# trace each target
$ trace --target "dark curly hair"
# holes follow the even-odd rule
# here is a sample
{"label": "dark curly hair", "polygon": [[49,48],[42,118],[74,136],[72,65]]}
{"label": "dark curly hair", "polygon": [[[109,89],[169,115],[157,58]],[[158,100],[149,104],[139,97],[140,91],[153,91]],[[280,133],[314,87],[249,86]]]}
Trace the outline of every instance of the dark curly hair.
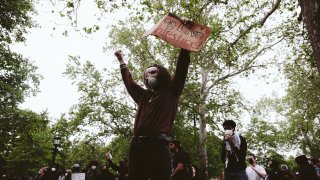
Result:
{"label": "dark curly hair", "polygon": [[236,126],[236,125],[235,121],[231,120],[226,120],[223,122],[223,126],[232,126],[230,127],[235,128]]}
{"label": "dark curly hair", "polygon": [[[170,74],[166,68],[160,65],[155,64],[153,65],[148,67],[148,68],[153,67],[155,67],[159,69],[159,73],[157,78],[158,82],[157,88],[156,86],[154,89],[155,90],[160,91],[169,85],[172,79],[171,75]],[[145,77],[145,71],[144,74],[144,83],[148,89],[152,89],[151,88],[147,82],[147,81]]]}

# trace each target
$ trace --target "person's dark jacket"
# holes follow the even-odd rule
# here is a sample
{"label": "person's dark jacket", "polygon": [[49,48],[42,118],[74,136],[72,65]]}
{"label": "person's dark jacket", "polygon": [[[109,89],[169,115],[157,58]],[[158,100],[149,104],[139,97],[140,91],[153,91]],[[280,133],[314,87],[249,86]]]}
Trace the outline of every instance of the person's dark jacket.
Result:
{"label": "person's dark jacket", "polygon": [[106,170],[102,170],[104,171],[101,171],[100,178],[98,179],[103,180],[115,180],[115,176],[110,172]]}
{"label": "person's dark jacket", "polygon": [[[227,166],[225,165],[225,170],[229,172],[231,172],[239,170],[245,170],[246,168],[246,161],[247,143],[245,138],[240,135],[240,141],[241,141],[240,145],[240,149],[237,148],[232,145],[231,144],[234,153],[228,155],[228,164]],[[227,142],[223,141],[222,146],[221,157],[221,161],[225,164],[225,163],[227,156],[226,143]]]}
{"label": "person's dark jacket", "polygon": [[118,172],[119,174],[119,180],[128,180],[128,175],[129,169],[128,171],[128,166],[124,164],[120,164],[119,166],[115,164],[109,159],[107,160],[110,166],[113,170]]}
{"label": "person's dark jacket", "polygon": [[[137,104],[138,108],[135,120],[134,127],[134,136],[155,136],[161,134],[170,134],[175,119],[179,101],[181,93],[182,93],[186,79],[190,62],[190,52],[186,50],[181,49],[177,63],[175,74],[172,79],[169,78],[165,75],[167,70],[163,67],[158,65],[156,66],[159,70],[160,84],[161,84],[159,92],[154,92],[148,89],[145,89],[139,85],[134,81],[132,76],[128,68],[122,68],[121,70],[122,78],[124,82],[126,88],[130,95]],[[162,81],[166,83],[162,83],[161,79],[167,79]],[[160,78],[161,77],[167,77],[165,78]]]}
{"label": "person's dark jacket", "polygon": [[314,167],[310,164],[309,163],[307,157],[305,155],[301,155],[301,156],[296,157],[295,162],[299,165],[298,172],[299,173],[298,176],[300,180],[319,180]]}

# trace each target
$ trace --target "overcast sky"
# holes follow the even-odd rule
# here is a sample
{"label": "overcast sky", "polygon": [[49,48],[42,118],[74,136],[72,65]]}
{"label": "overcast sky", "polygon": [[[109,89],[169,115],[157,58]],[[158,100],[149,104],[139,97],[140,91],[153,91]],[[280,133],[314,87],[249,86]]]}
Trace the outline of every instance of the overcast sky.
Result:
{"label": "overcast sky", "polygon": [[[49,116],[54,119],[59,118],[62,113],[66,113],[73,104],[77,104],[79,96],[77,92],[76,86],[71,84],[71,81],[61,74],[65,71],[68,60],[68,55],[79,55],[82,60],[89,60],[100,68],[111,66],[117,63],[112,53],[104,53],[101,48],[108,42],[107,38],[107,28],[102,29],[91,35],[86,37],[78,32],[69,31],[67,37],[61,35],[64,29],[73,30],[69,27],[62,20],[57,13],[51,13],[51,9],[45,3],[47,2],[40,2],[44,4],[37,4],[38,15],[34,19],[41,27],[31,29],[29,34],[26,36],[27,40],[24,44],[16,44],[13,48],[15,52],[20,53],[25,57],[30,59],[39,68],[38,71],[44,78],[40,83],[40,92],[34,97],[30,97],[20,106],[38,112],[48,110]],[[253,102],[265,95],[269,95],[274,91],[281,95],[284,93],[283,88],[279,83],[272,83],[267,84],[266,81],[254,77],[248,80],[238,79],[238,86],[245,97]],[[94,12],[93,4],[88,4],[88,1],[82,1],[87,4],[81,5],[86,9],[79,9],[79,26],[94,24],[96,21],[92,15]],[[107,24],[114,23],[116,18],[123,18],[128,13],[120,13],[116,16],[110,16],[101,23]],[[57,28],[53,32],[53,27]]]}

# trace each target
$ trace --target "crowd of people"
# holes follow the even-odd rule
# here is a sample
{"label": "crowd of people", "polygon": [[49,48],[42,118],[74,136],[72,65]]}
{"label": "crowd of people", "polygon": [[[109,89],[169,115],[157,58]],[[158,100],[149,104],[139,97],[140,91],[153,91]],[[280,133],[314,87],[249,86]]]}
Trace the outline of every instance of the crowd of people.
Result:
{"label": "crowd of people", "polygon": [[[294,159],[298,167],[297,172],[292,172],[288,165],[282,164],[276,159],[267,159],[267,168],[257,162],[258,158],[253,154],[247,154],[247,145],[246,138],[241,136],[239,132],[236,131],[236,123],[232,120],[227,120],[222,124],[225,131],[222,139],[221,160],[224,165],[224,171],[221,177],[217,178],[211,178],[210,180],[320,180],[320,160],[315,158],[310,159],[303,155],[298,156]],[[45,167],[40,169],[37,175],[28,179],[37,180],[140,180],[131,177],[128,164],[128,160],[125,158],[121,158],[118,164],[113,162],[111,153],[107,152],[105,155],[106,162],[100,166],[97,160],[90,161],[87,166],[82,167],[78,164],[74,164],[70,169],[57,168],[51,168]],[[166,150],[169,154],[170,160],[169,167],[170,165],[170,180],[200,180],[199,171],[198,167],[191,162],[188,152],[184,150],[179,140],[175,139],[168,141]],[[142,174],[146,174],[150,171],[149,167],[143,167],[147,170]],[[166,180],[161,178],[157,178],[159,180]],[[148,178],[151,180],[156,179],[154,178]],[[9,178],[1,178],[5,180]]]}
{"label": "crowd of people", "polygon": [[[275,159],[268,159],[268,165],[267,170],[262,166],[257,163],[257,159],[255,155],[251,154],[247,155],[247,144],[246,139],[239,134],[235,129],[237,124],[232,120],[227,120],[223,122],[223,127],[225,131],[223,139],[223,142],[221,154],[221,159],[225,166],[224,175],[224,180],[288,180],[320,180],[320,166],[319,159],[314,158],[309,162],[308,158],[304,155],[296,156],[295,161],[298,166],[297,172],[291,172],[286,164],[280,165],[279,161]],[[248,160],[248,167],[246,164],[246,160]]]}
{"label": "crowd of people", "polygon": [[[126,158],[121,158],[118,165],[113,162],[110,157],[109,152],[106,155],[107,162],[100,166],[98,160],[93,160],[89,162],[87,166],[85,165],[81,166],[80,164],[75,164],[69,169],[60,168],[58,169],[51,167],[44,167],[39,170],[39,173],[32,179],[39,180],[129,180],[128,170],[128,166]],[[113,171],[109,170],[112,169]]]}
{"label": "crowd of people", "polygon": [[[235,131],[236,123],[229,119],[222,124],[225,130],[221,151],[221,159],[224,164],[224,171],[221,177],[217,178],[210,178],[210,180],[320,180],[320,160],[315,158],[311,159],[303,155],[298,156],[294,159],[298,166],[298,170],[294,172],[289,169],[288,165],[282,164],[276,159],[267,159],[267,168],[257,162],[258,158],[253,154],[247,154],[247,146],[246,139],[237,132]],[[53,167],[44,167],[40,169],[37,175],[21,179],[30,180],[137,180],[130,177],[128,162],[127,158],[121,158],[118,164],[114,163],[110,151],[105,154],[106,162],[100,166],[98,160],[92,160],[86,165],[75,164],[68,169]],[[169,142],[167,147],[170,157],[170,180],[200,180],[198,167],[191,162],[188,152],[184,150],[179,140],[174,139]],[[1,179],[15,179],[13,178],[3,176]]]}
{"label": "crowd of people", "polygon": [[[105,155],[106,162],[100,166],[98,161],[94,160],[90,161],[87,165],[81,165],[77,163],[66,169],[61,167],[44,167],[40,168],[38,174],[31,176],[20,178],[15,177],[3,176],[0,179],[7,180],[47,180],[130,180],[129,175],[128,162],[126,158],[121,158],[118,164],[114,163],[110,152],[107,152]],[[174,180],[199,180],[198,175],[198,168],[190,163],[189,155],[183,149],[180,145],[180,141],[174,140],[168,144],[168,153],[170,150],[170,156],[171,162],[170,166],[172,170],[171,179]]]}

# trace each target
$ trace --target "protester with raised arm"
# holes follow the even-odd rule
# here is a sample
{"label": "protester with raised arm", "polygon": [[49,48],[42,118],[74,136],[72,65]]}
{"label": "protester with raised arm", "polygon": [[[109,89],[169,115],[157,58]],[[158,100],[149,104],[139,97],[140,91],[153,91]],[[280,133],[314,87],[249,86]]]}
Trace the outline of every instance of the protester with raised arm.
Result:
{"label": "protester with raised arm", "polygon": [[132,180],[160,180],[168,180],[170,177],[170,165],[168,148],[168,144],[171,140],[170,134],[176,115],[178,106],[179,98],[184,88],[190,61],[190,51],[181,48],[178,58],[175,73],[173,77],[170,74],[167,69],[160,65],[155,64],[151,66],[144,71],[144,83],[147,88],[143,88],[134,81],[130,72],[125,62],[123,53],[120,49],[114,53],[120,64],[121,73],[123,81],[128,92],[138,106],[138,108],[134,124],[134,130],[129,153],[129,175]]}

